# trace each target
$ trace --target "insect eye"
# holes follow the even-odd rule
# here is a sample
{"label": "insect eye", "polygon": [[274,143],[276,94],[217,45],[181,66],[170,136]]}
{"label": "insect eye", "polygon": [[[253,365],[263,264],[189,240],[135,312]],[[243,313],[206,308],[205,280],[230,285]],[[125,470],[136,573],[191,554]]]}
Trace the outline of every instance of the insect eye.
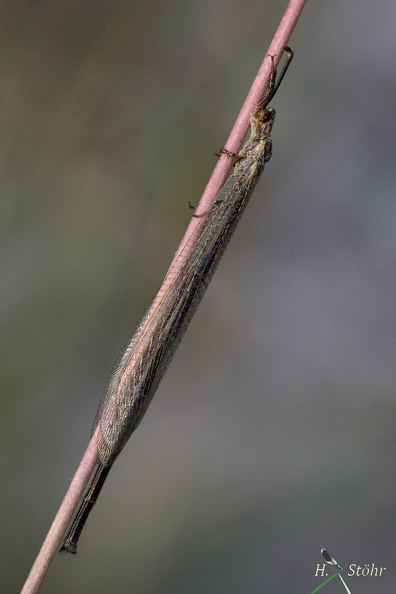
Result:
{"label": "insect eye", "polygon": [[262,112],[262,120],[264,123],[269,121],[274,118],[275,113],[275,109],[271,107],[267,109],[264,109]]}

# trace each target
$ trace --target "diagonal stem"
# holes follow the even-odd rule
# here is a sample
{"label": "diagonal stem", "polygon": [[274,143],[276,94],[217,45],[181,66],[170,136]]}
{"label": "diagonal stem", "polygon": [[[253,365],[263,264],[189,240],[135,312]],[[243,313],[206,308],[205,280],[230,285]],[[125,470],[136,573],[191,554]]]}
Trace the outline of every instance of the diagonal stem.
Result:
{"label": "diagonal stem", "polygon": [[[98,456],[95,431],[75,475],[65,496],[22,589],[20,594],[33,594],[37,592],[44,578],[52,559],[59,548],[62,537],[71,520],[96,465],[98,461]],[[268,80],[272,63],[270,56],[274,56],[275,67],[283,53],[283,48],[288,42],[304,7],[306,0],[290,0],[282,19],[234,125],[225,146],[228,151],[238,153],[247,132],[252,107],[258,103],[263,96]],[[232,164],[230,159],[221,157],[215,167],[196,209],[197,214],[203,213],[208,210],[228,177]],[[186,246],[191,236],[199,228],[202,218],[193,216],[169,269],[172,274],[176,274],[178,267],[183,267],[183,254],[187,253]],[[152,304],[153,312],[158,299],[159,301],[166,287],[162,286]],[[168,274],[165,279],[169,281]]]}

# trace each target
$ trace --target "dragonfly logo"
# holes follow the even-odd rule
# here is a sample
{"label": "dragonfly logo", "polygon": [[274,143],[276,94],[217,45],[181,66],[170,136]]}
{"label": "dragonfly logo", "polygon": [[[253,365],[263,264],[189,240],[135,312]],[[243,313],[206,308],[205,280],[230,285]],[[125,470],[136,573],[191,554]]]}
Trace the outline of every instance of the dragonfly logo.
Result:
{"label": "dragonfly logo", "polygon": [[329,575],[326,572],[327,565],[331,566],[335,572],[310,593],[314,594],[323,588],[332,580],[338,577],[342,584],[348,594],[352,594],[345,582],[340,573],[343,569],[339,563],[335,560],[323,546],[321,546],[321,554],[325,562],[321,564],[317,564],[315,576],[327,577]]}
{"label": "dragonfly logo", "polygon": [[337,562],[328,552],[324,547],[321,547],[321,553],[326,562],[327,563],[331,565],[340,570],[342,570],[342,568]]}

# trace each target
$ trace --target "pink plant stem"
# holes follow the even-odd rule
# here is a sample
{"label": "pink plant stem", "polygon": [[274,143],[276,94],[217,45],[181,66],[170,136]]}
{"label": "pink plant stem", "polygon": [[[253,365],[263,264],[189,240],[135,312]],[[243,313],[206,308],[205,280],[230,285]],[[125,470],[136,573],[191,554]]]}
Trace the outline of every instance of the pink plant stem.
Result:
{"label": "pink plant stem", "polygon": [[[96,465],[98,461],[98,455],[96,443],[97,429],[90,441],[80,464],[52,524],[22,589],[20,594],[33,594],[37,592],[44,578],[52,559],[60,546],[61,540],[71,520]],[[307,0],[290,0],[281,22],[239,114],[225,146],[231,152],[238,153],[248,130],[251,111],[253,106],[259,102],[263,95],[269,76],[271,64],[270,56],[275,56],[275,64],[279,62],[283,52],[283,48],[288,42]],[[218,161],[200,200],[196,210],[197,214],[205,212],[210,207],[227,178],[232,166],[231,160],[223,155]],[[193,217],[180,244],[163,283],[151,306],[151,311],[155,310],[171,278],[183,264],[183,254],[189,252],[185,248],[192,235],[196,232],[203,219]]]}
{"label": "pink plant stem", "polygon": [[96,465],[98,461],[98,455],[96,443],[97,428],[90,441],[82,459],[56,515],[22,589],[20,594],[31,594],[37,592],[44,578],[52,559],[59,548],[62,537],[66,530],[71,520]]}

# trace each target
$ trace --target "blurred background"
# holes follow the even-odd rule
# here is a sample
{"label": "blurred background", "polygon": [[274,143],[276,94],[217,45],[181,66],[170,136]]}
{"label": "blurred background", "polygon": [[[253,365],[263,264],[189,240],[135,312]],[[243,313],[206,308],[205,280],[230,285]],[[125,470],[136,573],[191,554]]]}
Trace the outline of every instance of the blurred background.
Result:
{"label": "blurred background", "polygon": [[[273,104],[278,113],[273,132],[273,156],[206,295],[144,419],[113,468],[81,538],[78,556],[56,555],[40,592],[172,594],[263,593],[309,593],[323,581],[314,575],[323,544],[344,568],[343,576],[352,592],[386,594],[394,589],[396,402],[396,199],[396,72],[394,68],[396,7],[394,0],[309,1],[290,42],[296,56]],[[1,2],[1,132],[0,136],[1,230],[1,508],[2,592],[17,592],[22,585],[86,447],[98,403],[115,360],[161,282],[191,216],[187,201],[196,204],[215,163],[214,152],[223,145],[287,4],[276,0],[103,1],[77,2]],[[346,577],[350,563],[387,567],[382,578]],[[344,592],[338,578],[322,589],[325,594]]]}

